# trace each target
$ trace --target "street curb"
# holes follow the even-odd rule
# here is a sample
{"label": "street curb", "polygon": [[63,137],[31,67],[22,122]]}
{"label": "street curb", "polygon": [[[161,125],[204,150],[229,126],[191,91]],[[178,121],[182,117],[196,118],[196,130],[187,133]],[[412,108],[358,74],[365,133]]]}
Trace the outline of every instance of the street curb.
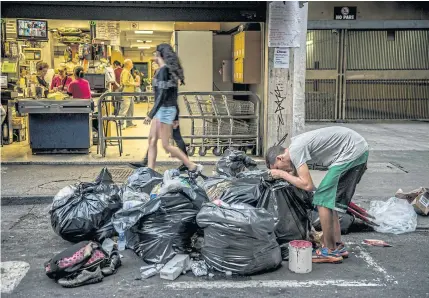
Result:
{"label": "street curb", "polygon": [[[131,163],[138,163],[142,160],[135,161],[131,160],[129,161],[5,161],[1,162],[1,166],[16,165],[96,165],[100,166],[104,165],[108,166],[115,165],[128,165]],[[157,162],[157,166],[164,166],[177,165],[180,163],[177,161],[161,161]],[[204,165],[216,165],[218,160],[214,160],[200,161],[191,159],[191,161]],[[265,160],[255,160],[258,165],[265,165]]]}
{"label": "street curb", "polygon": [[9,196],[2,196],[1,199],[1,206],[5,206],[26,205],[47,204],[52,203],[54,196],[55,195],[36,195],[30,196],[32,195],[22,196],[11,195]]}

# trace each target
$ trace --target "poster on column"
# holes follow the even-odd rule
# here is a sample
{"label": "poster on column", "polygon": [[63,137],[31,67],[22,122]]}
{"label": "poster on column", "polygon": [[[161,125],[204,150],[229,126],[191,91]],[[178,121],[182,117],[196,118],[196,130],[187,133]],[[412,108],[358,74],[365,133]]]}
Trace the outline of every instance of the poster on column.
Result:
{"label": "poster on column", "polygon": [[268,36],[268,47],[300,47],[299,32],[299,5],[297,1],[276,1],[269,4]]}
{"label": "poster on column", "polygon": [[288,69],[289,67],[289,48],[275,48],[274,53],[274,68],[277,69]]}

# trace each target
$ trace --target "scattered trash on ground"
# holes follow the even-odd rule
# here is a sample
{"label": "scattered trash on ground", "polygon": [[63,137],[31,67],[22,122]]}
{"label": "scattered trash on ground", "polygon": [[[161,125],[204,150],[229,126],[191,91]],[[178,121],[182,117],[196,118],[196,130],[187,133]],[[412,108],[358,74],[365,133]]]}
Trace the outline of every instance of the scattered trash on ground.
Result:
{"label": "scattered trash on ground", "polygon": [[311,242],[303,240],[295,240],[290,242],[289,243],[289,270],[295,273],[303,274],[312,272],[312,256],[313,246]]}
{"label": "scattered trash on ground", "polygon": [[402,189],[400,189],[396,192],[395,197],[406,200],[411,204],[412,204],[417,214],[424,216],[425,216],[429,215],[429,188],[421,187],[419,188],[414,190],[408,193],[404,193]]}
{"label": "scattered trash on ground", "polygon": [[55,256],[45,263],[45,272],[47,276],[54,280],[63,287],[70,288],[101,282],[104,277],[114,274],[121,265],[119,254],[114,250],[109,253],[107,253],[102,249],[100,244],[92,241],[82,241],[68,248]]}
{"label": "scattered trash on ground", "polygon": [[386,247],[391,247],[393,246],[389,244],[382,240],[370,239],[366,239],[361,243],[369,246]]}
{"label": "scattered trash on ground", "polygon": [[375,217],[374,221],[379,225],[375,227],[376,232],[387,233],[400,234],[415,231],[417,226],[417,215],[412,205],[405,200],[399,199],[395,197],[391,197],[387,202],[381,201],[372,201],[370,204],[370,208],[369,213]]}
{"label": "scattered trash on ground", "polygon": [[205,261],[192,261],[191,264],[191,269],[193,274],[197,277],[206,276],[208,273],[208,269],[206,264]]}

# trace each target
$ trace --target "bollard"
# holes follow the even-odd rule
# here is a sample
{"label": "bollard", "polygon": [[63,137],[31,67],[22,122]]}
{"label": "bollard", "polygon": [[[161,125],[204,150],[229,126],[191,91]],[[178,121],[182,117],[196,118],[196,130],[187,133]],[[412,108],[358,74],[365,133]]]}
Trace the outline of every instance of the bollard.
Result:
{"label": "bollard", "polygon": [[312,243],[308,241],[302,240],[294,240],[289,243],[289,270],[295,273],[303,274],[304,273],[308,273],[312,271]]}

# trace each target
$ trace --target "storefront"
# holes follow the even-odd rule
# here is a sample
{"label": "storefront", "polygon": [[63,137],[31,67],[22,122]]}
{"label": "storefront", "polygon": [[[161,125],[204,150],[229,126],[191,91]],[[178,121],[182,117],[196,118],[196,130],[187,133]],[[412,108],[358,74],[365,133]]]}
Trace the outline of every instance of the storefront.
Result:
{"label": "storefront", "polygon": [[[262,99],[264,91],[264,23],[258,22],[265,18],[264,8],[253,5],[246,11],[243,6],[234,7],[224,3],[219,6],[196,6],[192,8],[176,7],[171,3],[156,7],[141,7],[145,4],[110,3],[103,11],[105,19],[99,14],[91,14],[91,19],[78,19],[78,16],[86,16],[95,10],[100,11],[101,7],[84,3],[80,6],[53,2],[49,10],[42,4],[12,2],[2,9],[3,36],[2,77],[8,86],[2,86],[2,93],[9,92],[11,98],[24,113],[21,118],[14,110],[14,105],[10,104],[2,135],[4,143],[2,161],[21,159],[30,160],[33,153],[39,153],[34,147],[37,142],[31,134],[32,128],[37,127],[43,131],[43,120],[35,123],[31,115],[39,112],[44,108],[50,111],[45,114],[57,114],[57,120],[45,124],[61,128],[57,131],[63,138],[68,135],[69,140],[88,138],[88,149],[81,141],[79,147],[73,146],[74,141],[67,141],[67,148],[57,144],[53,147],[46,146],[46,153],[89,153],[87,158],[98,158],[97,144],[96,106],[93,113],[87,110],[92,106],[80,103],[80,108],[73,104],[77,99],[72,99],[63,91],[67,89],[62,86],[51,88],[52,82],[62,69],[71,77],[76,66],[82,66],[91,89],[92,99],[96,104],[98,96],[112,88],[106,78],[107,69],[115,61],[122,63],[129,58],[140,73],[142,92],[151,91],[151,82],[156,66],[151,59],[157,44],[169,42],[178,53],[185,71],[186,85],[179,91],[196,92],[233,91],[252,91]],[[122,145],[123,159],[138,160],[144,155],[147,140],[125,140]],[[134,116],[144,117],[150,109],[154,99],[149,96],[134,97]],[[190,136],[195,133],[195,129],[204,126],[205,134],[209,135],[206,125],[188,118],[181,121],[182,135]],[[124,136],[148,137],[148,127],[136,120],[137,128],[128,128],[119,132]],[[251,122],[259,121],[259,115],[255,118],[234,120],[234,124],[248,135],[249,127],[256,127]],[[245,107],[255,114],[255,108],[246,97],[236,98],[232,95],[224,98],[229,102],[237,99],[241,110]],[[42,61],[48,65],[48,70],[43,77],[46,82],[45,89],[37,78],[38,68]],[[54,113],[55,108],[72,118],[69,123],[80,128],[76,131],[68,129],[61,113]],[[196,144],[191,153],[199,152],[201,156],[213,156],[213,145],[202,151]],[[119,159],[119,148],[108,147],[106,158]],[[181,114],[189,114],[189,105],[179,98]],[[130,10],[151,11],[150,16],[140,14],[139,20],[135,20],[136,14]],[[212,18],[225,19],[242,19],[234,22],[215,22]],[[114,136],[117,132],[115,125],[109,125],[108,134]],[[113,20],[109,14],[117,11],[116,18],[120,15],[122,20]],[[200,100],[215,100],[215,96],[205,95]],[[252,144],[243,143],[242,148],[256,149]],[[219,11],[228,9],[232,16],[227,17]],[[65,9],[69,9],[68,19],[62,19]],[[82,129],[84,121],[88,122],[88,130]],[[188,143],[199,143],[190,139],[184,140]],[[69,84],[63,75],[60,81]],[[88,114],[88,118],[74,115]],[[201,140],[212,144],[214,140]],[[2,104],[7,106],[8,101],[2,100]],[[254,133],[259,139],[259,134],[255,129]],[[165,14],[157,14],[161,9]],[[65,139],[60,144],[65,147]],[[202,13],[211,10],[212,14]],[[258,112],[263,111],[259,105]],[[56,134],[54,129],[50,134]],[[67,150],[73,148],[80,150]]]}

